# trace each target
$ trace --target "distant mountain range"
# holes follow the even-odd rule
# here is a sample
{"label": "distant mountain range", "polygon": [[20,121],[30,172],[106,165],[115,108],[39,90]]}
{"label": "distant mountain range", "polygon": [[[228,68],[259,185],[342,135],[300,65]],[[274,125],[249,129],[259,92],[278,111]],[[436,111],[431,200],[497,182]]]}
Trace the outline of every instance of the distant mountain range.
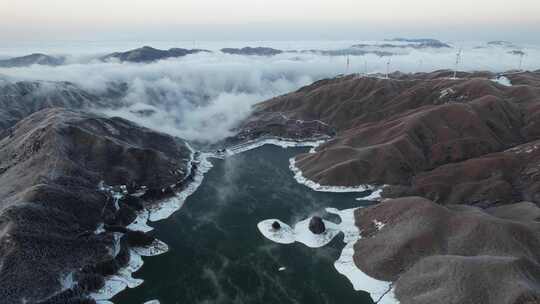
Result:
{"label": "distant mountain range", "polygon": [[211,51],[200,49],[194,49],[172,48],[168,50],[162,50],[153,48],[149,46],[144,46],[144,47],[123,52],[118,52],[106,55],[100,58],[102,60],[107,61],[112,59],[116,59],[123,62],[129,62],[142,63],[153,62],[165,59],[171,58],[182,57],[187,55],[199,53],[204,52],[209,52]]}
{"label": "distant mountain range", "polygon": [[[97,58],[101,61],[117,60],[121,62],[148,63],[170,58],[182,57],[187,55],[211,51],[199,49],[191,49],[173,48],[166,50],[162,50],[150,47],[151,46],[144,46],[144,47],[122,52],[116,52]],[[30,55],[0,60],[0,67],[8,68],[29,66],[34,65],[57,66],[62,65],[66,63],[66,58],[62,56],[54,56],[36,53]]]}
{"label": "distant mountain range", "polygon": [[515,48],[516,46],[511,42],[499,40],[497,41],[491,41],[487,43],[487,45],[492,46],[507,47],[511,48]]}
{"label": "distant mountain range", "polygon": [[450,47],[449,45],[440,41],[440,40],[429,38],[409,39],[411,38],[395,38],[393,39],[388,39],[385,41],[401,42],[414,43],[422,45],[430,46],[435,47]]}
{"label": "distant mountain range", "polygon": [[65,63],[65,57],[56,57],[38,53],[34,53],[29,55],[2,60],[0,60],[0,67],[19,67],[28,66],[36,64],[54,66],[61,65]]}
{"label": "distant mountain range", "polygon": [[435,39],[417,39],[397,38],[392,39],[384,40],[388,42],[393,42],[406,43],[404,44],[385,43],[381,44],[361,44],[353,45],[353,47],[358,48],[372,47],[385,48],[411,48],[415,49],[436,48],[449,48],[453,47],[448,44]]}
{"label": "distant mountain range", "polygon": [[[233,55],[250,56],[274,56],[285,53],[299,53],[303,54],[310,53],[326,56],[363,56],[368,54],[372,54],[378,56],[392,56],[405,54],[409,49],[448,49],[453,47],[449,44],[445,43],[436,39],[428,38],[411,39],[409,38],[394,38],[383,40],[386,42],[376,43],[366,43],[356,44],[340,49],[317,49],[283,50],[267,47],[253,47],[249,46],[241,48],[222,48],[220,52]],[[195,49],[173,48],[166,50],[157,49],[150,46],[143,46],[143,47],[122,52],[116,52],[95,58],[95,60],[104,61],[114,61],[138,63],[150,63],[171,58],[177,58],[200,53],[211,53],[212,51],[204,49]],[[56,66],[66,64],[66,57],[36,53],[29,55],[0,60],[0,68],[22,67],[33,65],[37,65]],[[524,52],[518,49],[515,45],[510,42],[502,41],[491,41],[483,46],[475,47],[480,48],[491,46],[495,47],[516,48],[517,51],[511,51],[512,54],[520,55]]]}
{"label": "distant mountain range", "polygon": [[228,54],[242,55],[246,55],[250,56],[254,55],[261,56],[272,56],[280,54],[284,52],[284,51],[272,48],[264,47],[246,47],[242,48],[225,48],[221,49],[221,52]]}

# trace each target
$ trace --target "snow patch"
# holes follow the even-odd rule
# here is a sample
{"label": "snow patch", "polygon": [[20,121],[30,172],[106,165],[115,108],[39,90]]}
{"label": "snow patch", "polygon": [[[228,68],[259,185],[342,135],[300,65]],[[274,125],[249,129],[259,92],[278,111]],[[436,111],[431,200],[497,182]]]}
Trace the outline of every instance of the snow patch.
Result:
{"label": "snow patch", "polygon": [[451,88],[447,88],[445,89],[440,91],[440,94],[439,99],[442,99],[448,96],[455,94],[455,90]]}
{"label": "snow patch", "polygon": [[[365,274],[355,265],[353,257],[354,255],[354,245],[357,240],[361,238],[360,231],[355,223],[354,213],[357,208],[342,210],[338,210],[334,208],[327,208],[326,211],[339,216],[341,220],[339,227],[345,235],[344,240],[346,244],[339,259],[334,264],[335,269],[341,274],[345,276],[352,284],[354,289],[369,292],[372,298],[376,303],[385,304],[392,304],[399,303],[394,296],[391,282],[387,282],[374,279]],[[374,224],[382,228],[385,224],[378,222]]]}
{"label": "snow patch", "polygon": [[130,249],[130,259],[128,265],[120,270],[114,275],[109,276],[105,278],[105,286],[96,292],[90,294],[90,297],[94,298],[99,304],[112,303],[109,300],[122,291],[127,288],[135,288],[141,285],[144,281],[144,280],[132,277],[133,273],[137,272],[143,265],[142,256],[155,256],[167,252],[168,248],[167,244],[159,240],[155,240],[151,245],[144,247],[138,247]]}
{"label": "snow patch", "polygon": [[273,145],[278,146],[283,148],[302,147],[311,147],[315,148],[326,142],[326,139],[322,140],[313,140],[297,141],[289,139],[279,138],[270,138],[266,139],[262,139],[250,141],[232,147],[226,148],[226,156],[231,156],[261,147],[265,145]]}
{"label": "snow patch", "polygon": [[142,267],[143,263],[141,256],[132,250],[130,250],[130,258],[129,262],[127,266],[119,270],[117,274],[106,277],[105,286],[101,289],[96,292],[90,294],[90,296],[99,302],[100,301],[108,300],[112,298],[117,294],[127,288],[135,288],[143,283],[143,279],[137,279],[132,277],[132,274],[138,270]]}
{"label": "snow patch", "polygon": [[511,80],[504,76],[499,76],[497,77],[490,80],[494,82],[495,82],[501,85],[509,87],[512,86]]}
{"label": "snow patch", "polygon": [[95,231],[94,230],[94,234],[98,235],[107,231],[104,228],[104,223],[99,223]]}
{"label": "snow patch", "polygon": [[[276,219],[268,219],[258,223],[257,226],[262,235],[270,240],[282,244],[290,244],[295,242],[295,237],[293,229],[288,225]],[[273,229],[272,224],[277,221],[280,225],[280,229]]]}
{"label": "snow patch", "polygon": [[379,231],[383,228],[386,224],[380,221],[374,220],[373,219],[373,224],[374,224],[376,229]]}
{"label": "snow patch", "polygon": [[[340,233],[344,234],[344,241],[346,244],[339,258],[334,264],[335,269],[352,283],[354,289],[369,292],[372,298],[376,303],[387,304],[394,304],[398,303],[394,296],[391,282],[380,281],[370,277],[361,271],[354,263],[354,245],[361,236],[360,232],[355,223],[354,213],[358,208],[340,210],[333,208],[325,208],[328,213],[339,216],[342,221],[338,224],[324,220],[326,231],[320,235],[313,234],[309,229],[310,218],[297,223],[293,231],[289,225],[275,219],[271,219],[260,222],[258,227],[262,234],[269,239],[275,242],[283,244],[290,244],[296,241],[302,243],[311,248],[319,248],[328,244]],[[382,229],[385,224],[378,221],[373,221],[378,230]],[[276,230],[272,228],[272,224],[277,221],[282,228]],[[280,267],[278,271],[284,271],[286,267]]]}
{"label": "snow patch", "polygon": [[339,259],[334,264],[334,266],[339,273],[347,277],[352,284],[354,289],[369,292],[373,300],[379,304],[392,304],[399,303],[395,298],[392,287],[392,283],[373,279],[364,273],[355,265],[353,257],[354,255],[354,242],[350,242],[345,246]]}
{"label": "snow patch", "polygon": [[196,191],[203,181],[204,175],[206,173],[212,168],[212,164],[208,159],[215,156],[210,153],[201,153],[194,161],[199,163],[193,181],[184,190],[176,194],[175,197],[165,201],[159,205],[153,206],[149,209],[149,221],[154,222],[168,218],[182,207],[186,199]]}
{"label": "snow patch", "polygon": [[532,145],[527,145],[515,147],[507,150],[504,152],[512,152],[517,154],[526,153],[531,153],[535,151],[540,148],[540,145],[534,144],[530,144]]}
{"label": "snow patch", "polygon": [[151,245],[144,247],[139,247],[133,248],[133,251],[137,254],[141,256],[155,256],[168,252],[169,248],[167,244],[161,241],[156,239]]}
{"label": "snow patch", "polygon": [[[323,192],[345,193],[350,192],[362,192],[375,189],[375,186],[371,185],[361,185],[349,187],[343,186],[336,186],[322,185],[314,181],[310,180],[303,176],[303,174],[300,169],[296,165],[296,161],[294,156],[289,160],[290,162],[289,169],[294,173],[294,177],[297,182],[306,186],[314,191]],[[325,141],[320,141],[308,152],[311,154],[315,153],[317,147],[321,145]]]}
{"label": "snow patch", "polygon": [[118,232],[114,232],[113,235],[113,245],[111,249],[110,248],[110,253],[112,257],[116,257],[119,253],[121,248],[120,244],[120,240],[123,234]]}
{"label": "snow patch", "polygon": [[354,213],[358,208],[347,209],[343,210],[339,210],[335,208],[325,208],[326,212],[333,214],[338,216],[341,220],[340,224],[337,224],[339,229],[344,235],[344,242],[347,243],[354,242],[359,239],[360,235],[359,229],[356,227]]}
{"label": "snow patch", "polygon": [[381,199],[381,195],[383,190],[383,188],[379,188],[381,189],[373,190],[371,194],[367,196],[361,197],[356,198],[357,201],[377,201]]}
{"label": "snow patch", "polygon": [[60,281],[61,287],[61,291],[64,291],[73,288],[76,284],[75,280],[74,279],[74,272],[71,272],[66,275],[67,276],[61,277]]}
{"label": "snow patch", "polygon": [[344,186],[334,186],[322,185],[314,181],[308,179],[304,177],[300,169],[296,166],[296,162],[294,157],[290,159],[290,163],[289,168],[293,171],[295,180],[299,183],[304,185],[310,188],[315,191],[322,192],[347,193],[345,192],[362,192],[375,189],[375,185],[361,185],[348,187]]}
{"label": "snow patch", "polygon": [[[105,278],[105,286],[98,291],[90,294],[99,304],[113,304],[109,300],[117,294],[127,288],[135,288],[139,286],[143,283],[142,279],[133,278],[132,274],[139,270],[143,264],[142,256],[154,256],[165,253],[169,250],[168,245],[159,240],[155,240],[151,245],[144,247],[136,247],[130,249],[130,259],[127,266],[119,270],[117,274],[109,276]],[[181,208],[186,198],[194,192],[202,182],[203,176],[213,165],[206,159],[211,155],[205,154],[201,154],[195,159],[192,152],[190,164],[196,161],[199,165],[193,181],[183,191],[177,194],[174,198],[163,203],[148,210],[146,209],[139,212],[136,219],[126,228],[133,230],[147,232],[154,229],[148,225],[148,221],[157,221],[168,217],[177,210]],[[127,187],[121,186],[121,192],[112,192],[112,187],[107,187],[100,183],[100,190],[110,191],[113,195],[116,209],[118,209],[118,202],[127,192]],[[113,233],[114,238],[113,247],[110,252],[114,258],[120,251],[120,239],[123,233]],[[99,226],[96,232],[102,231]],[[148,303],[160,303],[151,301]]]}
{"label": "snow patch", "polygon": [[[260,222],[257,226],[260,232],[268,239],[277,243],[284,244],[291,244],[295,242],[299,242],[311,248],[319,248],[324,246],[331,242],[333,238],[337,236],[340,232],[336,224],[328,221],[323,221],[325,225],[326,229],[323,233],[318,235],[313,233],[309,230],[309,224],[311,217],[295,224],[294,230],[288,225],[276,219],[271,219]],[[278,222],[281,228],[276,230],[272,226],[273,222]]]}
{"label": "snow patch", "polygon": [[154,230],[152,229],[155,229],[147,224],[150,215],[148,210],[145,209],[137,213],[137,217],[136,218],[131,224],[126,227],[131,230],[145,232],[145,233]]}

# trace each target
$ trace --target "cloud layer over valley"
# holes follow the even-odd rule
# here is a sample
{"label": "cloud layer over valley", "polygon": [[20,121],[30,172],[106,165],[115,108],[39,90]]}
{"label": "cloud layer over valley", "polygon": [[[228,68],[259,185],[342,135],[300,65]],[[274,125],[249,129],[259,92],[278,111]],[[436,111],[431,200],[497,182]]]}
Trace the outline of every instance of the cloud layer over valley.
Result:
{"label": "cloud layer over valley", "polygon": [[[34,81],[69,81],[98,96],[106,95],[108,89],[113,85],[125,88],[121,102],[124,106],[120,108],[98,110],[108,115],[120,116],[137,122],[145,126],[194,141],[213,142],[228,136],[237,123],[248,115],[252,105],[272,97],[292,91],[319,79],[345,73],[384,73],[389,60],[391,71],[414,72],[454,68],[457,48],[463,47],[463,57],[459,70],[480,70],[503,71],[519,68],[520,56],[510,53],[518,48],[527,54],[523,59],[523,68],[535,70],[540,68],[540,48],[533,46],[520,47],[488,45],[484,43],[454,44],[452,48],[440,49],[390,49],[400,55],[382,57],[372,54],[361,56],[350,56],[348,69],[346,56],[327,56],[315,53],[287,52],[274,56],[251,56],[229,55],[216,51],[212,53],[202,53],[145,64],[91,61],[88,56],[72,57],[68,64],[54,67],[39,65],[15,68],[0,68],[0,76],[11,81],[27,80]],[[287,50],[285,43],[266,43],[265,45]],[[335,43],[334,49],[342,49],[353,44]],[[320,43],[319,49],[331,49],[327,43]],[[312,43],[304,48],[316,49],[317,45]],[[301,49],[297,44],[296,49]]]}

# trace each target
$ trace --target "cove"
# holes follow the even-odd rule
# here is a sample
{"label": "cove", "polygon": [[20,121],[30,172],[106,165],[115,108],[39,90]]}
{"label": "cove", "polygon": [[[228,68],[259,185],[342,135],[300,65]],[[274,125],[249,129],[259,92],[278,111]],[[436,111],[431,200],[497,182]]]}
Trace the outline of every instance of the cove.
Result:
{"label": "cove", "polygon": [[144,257],[144,267],[133,275],[144,280],[142,285],[134,289],[127,289],[111,300],[117,304],[134,304],[156,299],[162,304],[185,303],[350,303],[364,304],[373,303],[368,293],[354,290],[348,279],[337,272],[333,264],[339,257],[344,246],[342,234],[324,248],[312,249],[300,243],[284,245],[274,243],[265,238],[257,229],[257,223],[268,218],[278,218],[291,225],[313,215],[320,215],[329,220],[338,221],[336,217],[324,212],[325,207],[344,209],[369,205],[369,202],[357,201],[358,193],[332,193],[316,192],[296,182],[293,172],[289,169],[289,159],[297,154],[307,152],[307,148],[283,148],[271,144],[223,159],[211,159],[213,167],[206,175],[198,190],[188,198],[180,210],[167,219],[151,224],[154,228],[153,235],[169,245],[168,253],[153,257]]}

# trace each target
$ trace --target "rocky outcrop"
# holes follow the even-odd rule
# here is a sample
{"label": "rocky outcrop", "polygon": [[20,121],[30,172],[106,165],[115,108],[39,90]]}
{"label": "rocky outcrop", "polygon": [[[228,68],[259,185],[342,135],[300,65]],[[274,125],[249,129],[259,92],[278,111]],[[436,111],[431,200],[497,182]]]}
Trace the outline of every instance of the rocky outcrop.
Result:
{"label": "rocky outcrop", "polygon": [[41,65],[56,66],[61,65],[65,63],[65,57],[58,57],[37,53],[29,55],[0,60],[0,67],[7,68],[19,67],[23,67],[33,65]]}
{"label": "rocky outcrop", "polygon": [[118,60],[122,62],[146,63],[153,62],[165,59],[172,58],[181,57],[193,54],[204,52],[209,52],[208,50],[196,49],[192,49],[172,48],[168,50],[162,50],[153,48],[149,46],[144,46],[144,47],[123,52],[118,52],[114,53],[101,57],[101,60],[107,61],[110,60]]}
{"label": "rocky outcrop", "polygon": [[[440,206],[427,199],[416,197],[409,197],[386,201],[373,207],[357,210],[355,214],[357,227],[361,230],[362,238],[355,245],[354,262],[361,270],[377,279],[394,282],[395,295],[402,304],[442,303],[451,304],[455,303],[498,304],[538,303],[540,299],[540,225],[539,221],[540,208],[533,204],[527,202],[502,207],[483,209],[460,205]],[[379,230],[374,223],[384,223],[383,228]]]}
{"label": "rocky outcrop", "polygon": [[[100,190],[99,185],[127,185],[119,191],[135,192],[143,190],[161,192],[187,178],[191,152],[182,140],[146,129],[120,118],[107,118],[59,108],[40,110],[17,123],[8,133],[4,132],[0,138],[0,244],[0,297],[4,303],[20,303],[23,299],[27,303],[65,303],[71,301],[84,301],[85,291],[98,289],[103,283],[103,276],[114,272],[129,260],[129,244],[147,243],[151,240],[136,233],[129,234],[117,255],[112,250],[114,240],[111,232],[99,232],[95,229],[102,223],[121,226],[127,223],[121,219],[131,217],[133,204],[121,201],[117,209],[110,191]],[[62,279],[70,274],[79,282],[77,287],[62,292]]]}
{"label": "rocky outcrop", "polygon": [[324,222],[321,217],[315,216],[313,217],[312,217],[309,223],[309,230],[314,234],[321,234],[325,232],[326,230],[326,228]]}

